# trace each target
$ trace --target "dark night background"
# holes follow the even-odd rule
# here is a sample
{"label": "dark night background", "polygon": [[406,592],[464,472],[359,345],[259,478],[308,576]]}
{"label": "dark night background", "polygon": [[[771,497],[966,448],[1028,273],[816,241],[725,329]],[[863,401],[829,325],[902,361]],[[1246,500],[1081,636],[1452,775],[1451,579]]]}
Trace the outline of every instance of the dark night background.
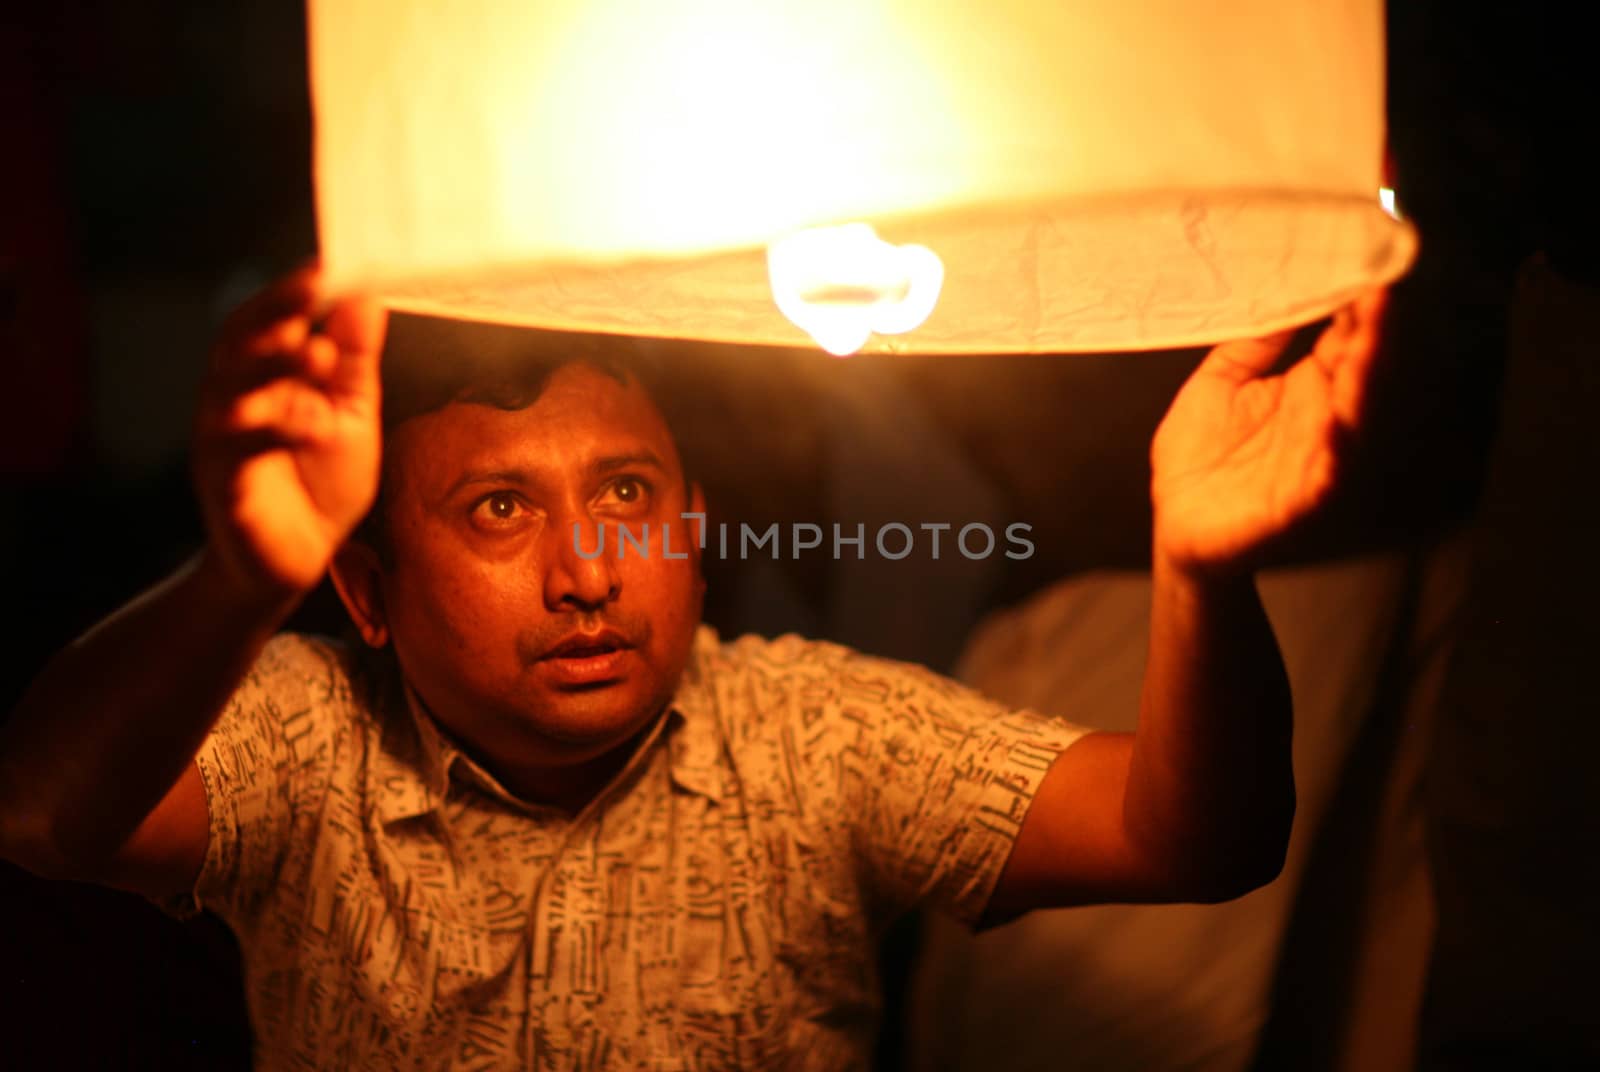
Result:
{"label": "dark night background", "polygon": [[[1472,521],[1497,431],[1507,354],[1552,338],[1576,355],[1572,381],[1588,388],[1527,419],[1555,442],[1588,444],[1532,458],[1478,604],[1486,621],[1519,612],[1513,683],[1489,730],[1461,738],[1442,720],[1435,785],[1473,798],[1468,809],[1444,802],[1436,852],[1442,922],[1424,1028],[1424,1064],[1432,1069],[1600,1065],[1597,800],[1587,774],[1600,741],[1591,672],[1596,604],[1594,428],[1600,360],[1593,51],[1562,4],[1479,7],[1434,1],[1390,5],[1390,139],[1402,207],[1423,232],[1423,259],[1397,292],[1392,360],[1380,386],[1368,478],[1343,517],[1345,547],[1406,546]],[[250,291],[315,250],[303,12],[293,2],[157,0],[137,5],[84,2],[11,4],[0,22],[0,351],[8,391],[0,434],[0,567],[8,615],[0,687],[5,712],[53,650],[185,559],[201,538],[187,479],[186,436],[201,363],[220,316]],[[1030,521],[1039,554],[1004,570],[922,563],[911,593],[873,590],[824,559],[712,573],[708,618],[725,631],[797,629],[946,669],[976,616],[1057,578],[1100,566],[1140,567],[1148,555],[1146,442],[1196,354],[824,362],[813,353],[672,345],[666,355],[702,377],[681,401],[691,416],[686,449],[723,516],[745,520],[869,520],[928,487],[978,489],[927,514]],[[248,1042],[231,936],[212,920],[175,924],[131,895],[40,881],[0,863],[0,1068],[247,1068]],[[340,612],[324,592],[305,606],[297,625],[336,631]],[[851,408],[852,377],[883,409]],[[886,956],[891,983],[907,952],[901,935]]]}

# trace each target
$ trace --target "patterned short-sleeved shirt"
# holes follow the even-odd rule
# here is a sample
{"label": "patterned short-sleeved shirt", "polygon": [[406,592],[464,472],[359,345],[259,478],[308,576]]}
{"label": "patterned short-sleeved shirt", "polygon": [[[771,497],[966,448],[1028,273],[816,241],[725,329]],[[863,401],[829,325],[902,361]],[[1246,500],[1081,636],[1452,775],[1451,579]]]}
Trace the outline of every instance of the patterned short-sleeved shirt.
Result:
{"label": "patterned short-sleeved shirt", "polygon": [[878,1008],[874,939],[895,913],[923,904],[975,923],[985,908],[1032,796],[1052,759],[1085,731],[1035,714],[1008,710],[932,672],[793,637],[722,642],[704,626],[674,701],[617,777],[577,816],[515,799],[431,720],[399,680],[333,642],[287,634],[271,642],[197,755],[211,812],[208,850],[194,893],[167,907],[181,913],[209,907],[230,924],[242,946],[259,1069],[712,1069],[860,1067],[868,1056]]}

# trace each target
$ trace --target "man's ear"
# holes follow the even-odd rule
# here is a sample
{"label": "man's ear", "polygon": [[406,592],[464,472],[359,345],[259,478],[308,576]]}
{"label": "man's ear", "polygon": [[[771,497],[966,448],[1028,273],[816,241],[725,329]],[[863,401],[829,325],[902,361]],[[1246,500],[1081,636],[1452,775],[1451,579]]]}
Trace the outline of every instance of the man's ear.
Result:
{"label": "man's ear", "polygon": [[330,575],[337,593],[364,640],[370,647],[381,648],[388,642],[388,630],[382,595],[382,567],[376,551],[361,541],[348,540],[336,553],[330,568]]}

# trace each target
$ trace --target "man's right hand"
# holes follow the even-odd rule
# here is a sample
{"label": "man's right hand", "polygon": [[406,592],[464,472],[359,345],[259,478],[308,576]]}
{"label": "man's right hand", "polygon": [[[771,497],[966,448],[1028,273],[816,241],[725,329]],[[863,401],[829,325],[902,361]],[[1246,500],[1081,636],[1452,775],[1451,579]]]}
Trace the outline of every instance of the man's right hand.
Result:
{"label": "man's right hand", "polygon": [[271,603],[296,599],[319,583],[337,549],[371,507],[378,489],[381,433],[378,363],[387,322],[383,307],[371,299],[351,298],[334,305],[317,324],[320,275],[310,266],[281,279],[246,302],[229,317],[214,348],[202,389],[194,436],[193,469],[208,536],[207,558],[241,597]]}
{"label": "man's right hand", "polygon": [[56,656],[0,728],[0,855],[41,875],[101,882],[159,897],[192,889],[208,849],[210,805],[195,757],[217,718],[293,604],[320,581],[335,552],[372,505],[378,486],[380,443],[379,358],[387,319],[380,305],[368,300],[343,300],[316,326],[319,274],[308,267],[272,285],[230,316],[211,357],[195,430],[194,472],[209,537],[201,557],[100,623]]}

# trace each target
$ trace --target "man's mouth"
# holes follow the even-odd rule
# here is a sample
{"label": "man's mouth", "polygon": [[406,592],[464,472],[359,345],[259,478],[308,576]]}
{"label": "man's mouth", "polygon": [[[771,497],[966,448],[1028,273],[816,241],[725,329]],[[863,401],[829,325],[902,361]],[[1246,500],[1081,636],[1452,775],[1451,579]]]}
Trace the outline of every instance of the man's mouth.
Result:
{"label": "man's mouth", "polygon": [[558,685],[577,686],[596,685],[623,677],[633,647],[619,634],[609,629],[597,632],[572,634],[552,646],[540,657],[539,662]]}
{"label": "man's mouth", "polygon": [[577,633],[569,635],[551,647],[542,655],[541,659],[582,659],[608,654],[631,647],[621,635],[613,630],[602,630],[594,633]]}

